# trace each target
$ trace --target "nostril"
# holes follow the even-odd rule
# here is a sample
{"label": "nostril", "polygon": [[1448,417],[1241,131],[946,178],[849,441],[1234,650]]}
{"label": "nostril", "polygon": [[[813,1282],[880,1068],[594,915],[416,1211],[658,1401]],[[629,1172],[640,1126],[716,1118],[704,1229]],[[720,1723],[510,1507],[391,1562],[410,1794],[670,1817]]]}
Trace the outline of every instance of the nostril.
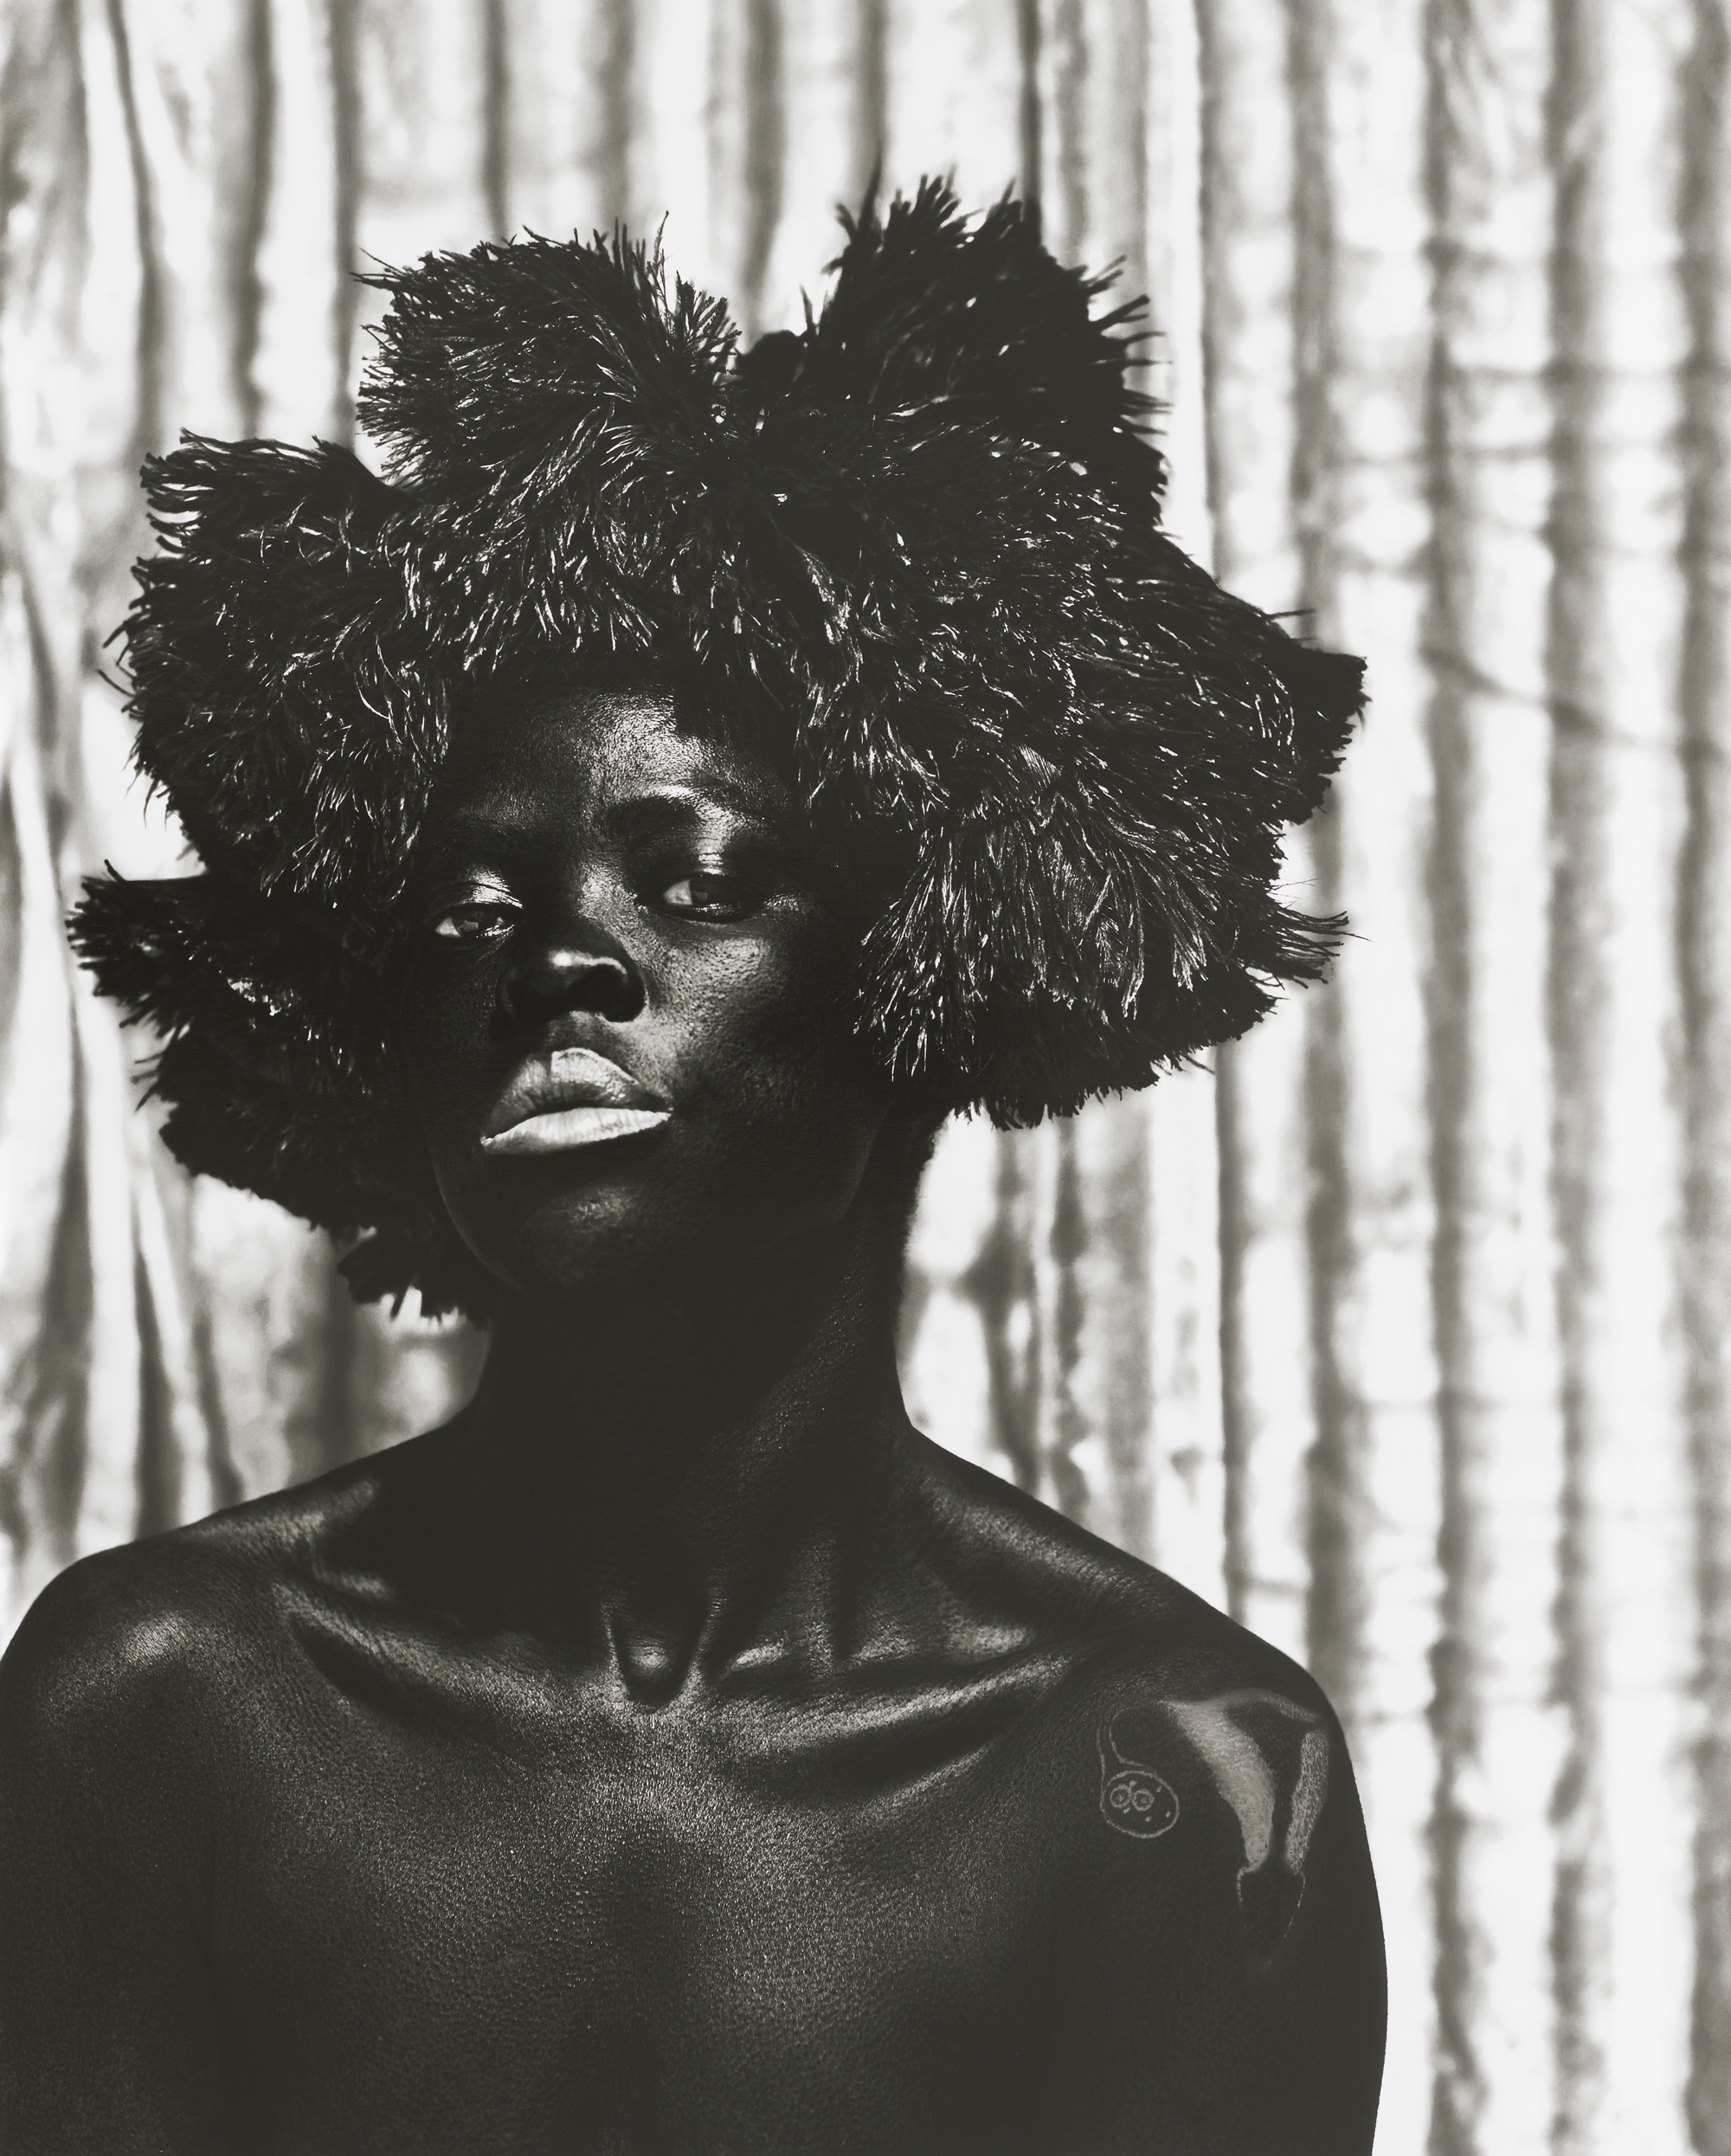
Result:
{"label": "nostril", "polygon": [[627,1022],[641,1012],[646,996],[636,972],[620,959],[600,954],[550,948],[531,956],[512,970],[503,985],[505,1000],[512,1018],[521,1022],[537,1023],[564,1011],[587,1011],[614,1023]]}
{"label": "nostril", "polygon": [[617,962],[608,961],[591,969],[587,989],[594,1001],[586,1006],[613,1024],[627,1022],[640,1014],[646,1001],[641,981],[634,971]]}

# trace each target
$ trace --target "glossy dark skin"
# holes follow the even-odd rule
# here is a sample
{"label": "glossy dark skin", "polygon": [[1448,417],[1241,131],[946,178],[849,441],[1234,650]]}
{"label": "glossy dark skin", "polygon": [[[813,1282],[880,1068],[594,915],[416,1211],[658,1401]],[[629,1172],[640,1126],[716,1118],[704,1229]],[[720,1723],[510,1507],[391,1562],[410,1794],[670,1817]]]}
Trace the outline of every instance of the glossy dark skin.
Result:
{"label": "glossy dark skin", "polygon": [[[814,893],[770,776],[684,738],[653,698],[593,698],[492,713],[453,765],[416,893],[420,937],[402,1001],[400,1048],[454,1218],[506,1288],[481,1391],[447,1428],[304,1487],[74,1567],[36,1605],[3,1665],[3,2143],[9,2152],[205,2151],[913,2152],[1349,2156],[1369,2148],[1382,2042],[1382,1960],[1374,1892],[1346,1752],[1325,1700],[1298,1669],[1174,1584],[930,1444],[906,1422],[893,1357],[900,1234],[930,1127],[877,1077],[847,1027],[848,930]],[[546,1160],[485,1160],[476,1134],[511,1065],[549,1043],[601,1049],[673,1108],[664,1129]]]}

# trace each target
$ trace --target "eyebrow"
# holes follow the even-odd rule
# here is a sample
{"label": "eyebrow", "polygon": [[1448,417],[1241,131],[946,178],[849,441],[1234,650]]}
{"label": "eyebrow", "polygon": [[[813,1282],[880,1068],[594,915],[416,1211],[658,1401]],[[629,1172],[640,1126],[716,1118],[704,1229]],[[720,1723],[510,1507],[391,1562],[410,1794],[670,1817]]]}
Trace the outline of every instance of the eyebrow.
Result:
{"label": "eyebrow", "polygon": [[686,828],[699,820],[705,810],[718,808],[775,833],[783,830],[783,819],[746,788],[718,777],[689,788],[666,788],[615,802],[602,820],[609,837],[627,841],[653,837],[670,830]]}
{"label": "eyebrow", "polygon": [[[708,809],[720,808],[779,837],[788,836],[786,819],[748,788],[717,776],[691,786],[668,786],[616,801],[606,812],[602,821],[608,837],[616,842],[640,843],[671,833],[689,830]],[[417,878],[437,876],[458,861],[487,850],[514,835],[463,810],[449,818],[421,853],[416,864]]]}

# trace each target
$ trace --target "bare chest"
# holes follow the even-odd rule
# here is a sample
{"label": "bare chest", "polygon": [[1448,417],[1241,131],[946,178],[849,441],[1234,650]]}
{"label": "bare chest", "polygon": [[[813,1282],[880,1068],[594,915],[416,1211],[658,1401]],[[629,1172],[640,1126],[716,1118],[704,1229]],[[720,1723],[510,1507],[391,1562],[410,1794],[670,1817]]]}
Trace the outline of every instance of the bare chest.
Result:
{"label": "bare chest", "polygon": [[[545,1734],[398,1726],[374,1715],[257,1783],[219,1901],[216,1964],[240,2108],[261,2147],[608,2150],[1014,2149],[1024,2129],[1054,1976],[1046,1951],[1059,1874],[1047,1798],[1033,1802],[1014,1741],[797,1749],[719,1759],[699,1733],[575,1724],[555,1743]],[[1083,1762],[1075,1794],[1079,1820],[1097,1801]]]}

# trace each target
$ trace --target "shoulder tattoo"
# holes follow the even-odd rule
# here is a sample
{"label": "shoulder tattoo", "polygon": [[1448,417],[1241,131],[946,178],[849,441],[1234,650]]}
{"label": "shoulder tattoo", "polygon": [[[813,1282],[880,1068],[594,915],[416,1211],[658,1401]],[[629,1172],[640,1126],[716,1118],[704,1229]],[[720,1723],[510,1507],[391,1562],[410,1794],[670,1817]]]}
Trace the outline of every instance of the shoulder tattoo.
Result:
{"label": "shoulder tattoo", "polygon": [[[1237,1875],[1237,1894],[1246,1946],[1258,1959],[1272,1953],[1290,1928],[1303,1896],[1310,1843],[1328,1793],[1330,1754],[1328,1733],[1321,1718],[1277,1692],[1243,1688],[1198,1701],[1168,1700],[1115,1713],[1097,1726],[1101,1817],[1115,1831],[1145,1841],[1160,1837],[1178,1824],[1179,1794],[1150,1759],[1182,1756],[1194,1780],[1197,1768],[1237,1821],[1244,1858]],[[1121,1724],[1134,1725],[1134,1757],[1121,1741]]]}
{"label": "shoulder tattoo", "polygon": [[1097,1730],[1101,1772],[1100,1811],[1108,1826],[1135,1838],[1153,1839],[1167,1832],[1177,1821],[1180,1807],[1176,1793],[1152,1767],[1125,1756],[1115,1740],[1116,1718],[1109,1718]]}

